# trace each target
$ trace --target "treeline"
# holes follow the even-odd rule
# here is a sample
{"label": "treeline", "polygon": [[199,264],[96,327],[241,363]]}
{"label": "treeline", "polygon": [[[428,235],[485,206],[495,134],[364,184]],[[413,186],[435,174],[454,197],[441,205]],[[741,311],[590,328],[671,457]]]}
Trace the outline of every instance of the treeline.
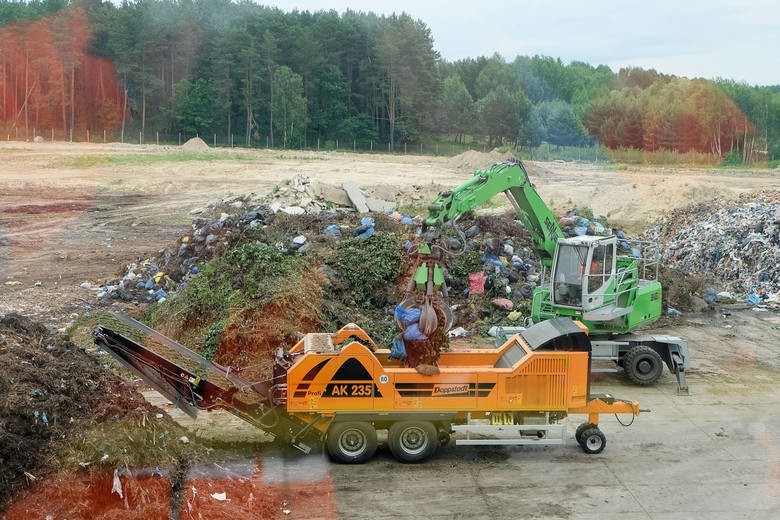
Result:
{"label": "treeline", "polygon": [[729,81],[687,80],[638,69],[623,69],[616,74],[609,68],[539,56],[518,56],[509,62],[499,55],[449,62],[440,59],[426,23],[404,15],[382,16],[354,11],[286,12],[245,1],[215,0],[140,0],[117,5],[99,0],[38,0],[30,2],[0,0],[0,124],[8,131],[57,129],[58,135],[94,133],[104,128],[113,135],[146,135],[154,132],[228,136],[240,145],[295,147],[371,141],[390,148],[437,139],[489,146],[591,145],[597,142],[612,148],[694,151],[747,161],[780,158],[780,88],[754,87]]}

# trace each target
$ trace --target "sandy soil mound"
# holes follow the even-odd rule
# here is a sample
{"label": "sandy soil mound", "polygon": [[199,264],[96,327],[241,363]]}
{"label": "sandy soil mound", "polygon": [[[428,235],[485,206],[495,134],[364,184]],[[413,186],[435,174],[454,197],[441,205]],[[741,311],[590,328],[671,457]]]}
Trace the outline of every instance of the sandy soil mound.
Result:
{"label": "sandy soil mound", "polygon": [[447,163],[447,167],[460,171],[465,171],[470,172],[476,169],[482,169],[490,167],[493,164],[504,161],[513,155],[499,152],[496,148],[490,152],[480,152],[472,150],[464,152],[449,159]]}
{"label": "sandy soil mound", "polygon": [[181,148],[184,150],[194,152],[200,152],[209,150],[208,144],[199,137],[193,137],[183,144]]}

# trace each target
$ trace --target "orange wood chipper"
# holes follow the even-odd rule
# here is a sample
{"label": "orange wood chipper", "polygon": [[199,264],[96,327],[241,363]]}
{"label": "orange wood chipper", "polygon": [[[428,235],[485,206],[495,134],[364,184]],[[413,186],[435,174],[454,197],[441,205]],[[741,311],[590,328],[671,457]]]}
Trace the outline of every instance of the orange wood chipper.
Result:
{"label": "orange wood chipper", "polygon": [[[387,430],[387,446],[395,458],[403,462],[419,462],[431,456],[440,446],[451,444],[563,444],[567,438],[564,418],[569,414],[585,414],[588,418],[577,429],[574,437],[586,453],[594,454],[603,451],[607,440],[598,426],[601,413],[640,414],[639,403],[589,393],[591,345],[584,326],[567,318],[547,320],[511,337],[499,348],[462,350],[442,353],[438,362],[439,374],[424,375],[389,358],[389,350],[379,348],[363,329],[351,323],[334,334],[307,334],[289,350],[276,349],[273,376],[269,381],[254,382],[241,379],[232,369],[215,364],[151,329],[127,317],[119,316],[132,333],[121,333],[102,325],[95,329],[95,342],[185,411],[193,415],[199,410],[222,408],[306,453],[323,444],[333,460],[346,463],[361,463],[371,458],[378,447],[377,430]],[[166,356],[147,347],[152,343],[165,346]]]}

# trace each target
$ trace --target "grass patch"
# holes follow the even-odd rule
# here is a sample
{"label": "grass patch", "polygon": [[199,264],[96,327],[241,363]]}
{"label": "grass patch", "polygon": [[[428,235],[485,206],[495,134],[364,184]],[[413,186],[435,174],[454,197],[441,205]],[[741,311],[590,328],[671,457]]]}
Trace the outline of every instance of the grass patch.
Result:
{"label": "grass patch", "polygon": [[56,167],[81,168],[88,168],[106,165],[147,165],[159,163],[202,162],[211,162],[223,160],[251,160],[251,158],[241,154],[200,153],[196,152],[175,152],[173,153],[135,154],[107,155],[101,156],[93,155],[65,158],[57,161]]}

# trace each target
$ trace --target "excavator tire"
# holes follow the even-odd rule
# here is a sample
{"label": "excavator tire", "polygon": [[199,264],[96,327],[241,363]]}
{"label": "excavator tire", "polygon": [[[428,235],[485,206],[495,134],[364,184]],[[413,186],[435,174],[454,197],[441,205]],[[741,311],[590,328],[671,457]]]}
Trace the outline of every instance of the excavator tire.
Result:
{"label": "excavator tire", "polygon": [[390,428],[388,436],[388,446],[394,457],[401,462],[414,463],[425,460],[435,452],[439,444],[437,431],[432,423],[425,421],[401,421],[393,424]]}
{"label": "excavator tire", "polygon": [[331,426],[328,432],[326,445],[330,457],[336,462],[357,464],[365,462],[371,458],[376,451],[378,442],[376,431],[370,423],[364,422],[337,422]]}
{"label": "excavator tire", "polygon": [[647,385],[654,384],[661,376],[663,372],[663,361],[661,357],[655,350],[648,346],[644,345],[639,345],[630,349],[625,355],[623,359],[623,367],[626,374],[630,380],[639,385]]}

